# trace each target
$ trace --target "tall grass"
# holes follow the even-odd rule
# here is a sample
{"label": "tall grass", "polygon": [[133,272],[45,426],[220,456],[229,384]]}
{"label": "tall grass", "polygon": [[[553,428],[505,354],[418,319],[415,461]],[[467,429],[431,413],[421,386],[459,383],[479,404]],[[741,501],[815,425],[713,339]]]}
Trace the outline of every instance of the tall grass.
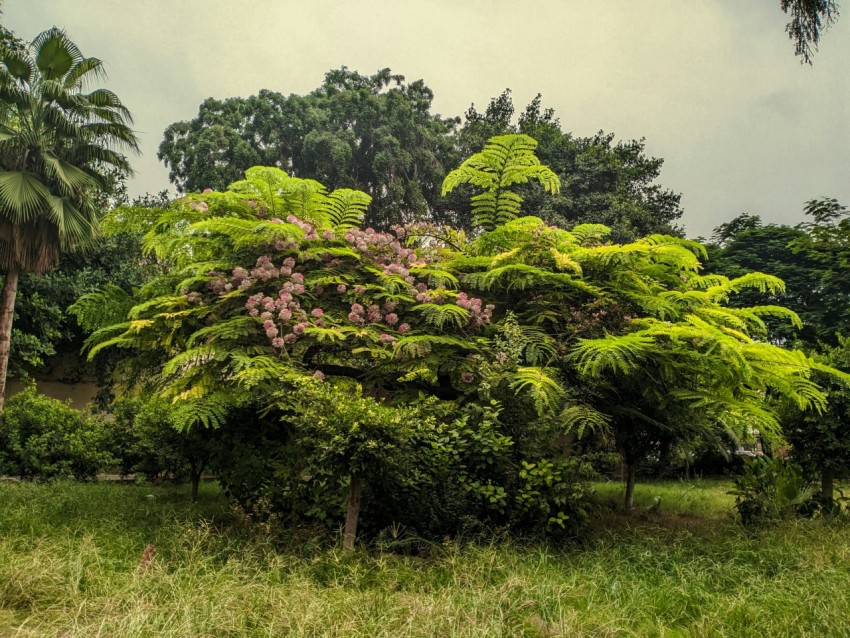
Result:
{"label": "tall grass", "polygon": [[[351,555],[246,528],[230,515],[215,487],[206,485],[196,506],[189,504],[183,491],[135,486],[88,484],[0,484],[0,636],[131,637],[291,636],[295,637],[436,636],[850,636],[850,529],[822,521],[801,521],[748,535],[718,508],[728,484],[689,487],[678,484],[647,486],[637,494],[649,505],[662,496],[660,511],[630,517],[610,516],[578,545],[524,544],[504,538],[472,545],[449,541],[429,547],[422,556],[407,556],[363,550]],[[139,559],[148,542],[158,550],[147,572],[139,572]],[[698,515],[701,493],[710,516],[697,526],[686,524]],[[602,486],[603,503],[615,490]]]}

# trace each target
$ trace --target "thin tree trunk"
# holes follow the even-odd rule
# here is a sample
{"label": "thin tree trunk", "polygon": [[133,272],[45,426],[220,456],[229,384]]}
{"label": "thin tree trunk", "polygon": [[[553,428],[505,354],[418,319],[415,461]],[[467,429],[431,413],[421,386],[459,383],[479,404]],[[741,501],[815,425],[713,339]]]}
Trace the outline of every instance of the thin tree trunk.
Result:
{"label": "thin tree trunk", "polygon": [[633,463],[627,463],[627,476],[625,496],[624,507],[627,512],[633,508],[633,502],[635,483],[635,479],[636,471]]}
{"label": "thin tree trunk", "polygon": [[11,269],[6,273],[2,291],[0,295],[0,413],[4,408],[8,366],[10,353],[11,337],[19,275],[17,270]]}
{"label": "thin tree trunk", "polygon": [[196,502],[197,500],[199,488],[199,484],[201,476],[201,472],[192,469],[190,473],[191,487],[191,502]]}
{"label": "thin tree trunk", "polygon": [[360,479],[356,474],[352,474],[348,493],[347,506],[347,510],[344,530],[343,545],[344,550],[349,551],[353,550],[356,537],[360,506],[362,489]]}
{"label": "thin tree trunk", "polygon": [[822,482],[821,497],[824,502],[831,504],[834,498],[834,474],[832,470],[825,468],[822,472]]}

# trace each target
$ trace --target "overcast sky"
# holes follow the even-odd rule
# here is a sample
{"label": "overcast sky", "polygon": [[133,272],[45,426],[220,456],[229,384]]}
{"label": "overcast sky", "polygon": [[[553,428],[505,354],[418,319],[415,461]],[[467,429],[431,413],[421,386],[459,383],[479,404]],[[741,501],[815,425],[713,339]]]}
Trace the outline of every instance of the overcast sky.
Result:
{"label": "overcast sky", "polygon": [[132,162],[138,173],[131,183],[131,194],[168,188],[167,172],[155,155],[166,125],[194,117],[202,99],[252,95],[262,88],[301,95],[318,87],[326,71],[344,65],[367,74],[387,66],[411,80],[422,78],[435,93],[434,112],[461,116],[471,102],[481,107],[508,86],[520,111],[539,91],[545,106],[554,108],[565,130],[584,136],[602,129],[624,139],[646,137],[648,153],[665,159],[659,182],[683,194],[684,222],[689,236],[709,235],[714,227],[745,210],[772,222],[797,223],[805,200],[826,194],[850,205],[850,6],[825,35],[812,67],[801,66],[784,31],[786,19],[777,0],[524,0],[4,0],[2,22],[24,40],[53,25],[64,28],[85,54],[105,60],[110,86],[133,112],[142,143],[142,156]]}

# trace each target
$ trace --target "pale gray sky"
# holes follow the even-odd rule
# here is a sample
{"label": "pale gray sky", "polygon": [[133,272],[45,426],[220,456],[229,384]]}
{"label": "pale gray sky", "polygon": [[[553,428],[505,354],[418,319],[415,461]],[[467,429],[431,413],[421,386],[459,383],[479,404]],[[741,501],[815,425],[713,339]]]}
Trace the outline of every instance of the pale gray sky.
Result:
{"label": "pale gray sky", "polygon": [[850,1],[835,26],[825,34],[813,67],[801,66],[784,31],[786,17],[772,0],[450,0],[4,0],[4,24],[26,40],[53,24],[65,29],[85,54],[104,59],[110,76],[108,84],[134,113],[144,154],[132,162],[138,173],[131,184],[133,194],[168,188],[167,172],[155,155],[166,125],[195,116],[202,99],[252,95],[262,88],[300,95],[318,87],[326,70],[344,65],[368,74],[386,66],[412,80],[422,78],[435,92],[434,111],[460,116],[473,101],[480,107],[509,86],[519,110],[540,91],[545,106],[554,107],[565,129],[584,136],[602,129],[624,139],[646,137],[648,152],[665,159],[660,183],[683,194],[684,220],[689,236],[704,235],[742,211],[759,214],[768,221],[797,223],[805,200],[826,194],[850,205]]}

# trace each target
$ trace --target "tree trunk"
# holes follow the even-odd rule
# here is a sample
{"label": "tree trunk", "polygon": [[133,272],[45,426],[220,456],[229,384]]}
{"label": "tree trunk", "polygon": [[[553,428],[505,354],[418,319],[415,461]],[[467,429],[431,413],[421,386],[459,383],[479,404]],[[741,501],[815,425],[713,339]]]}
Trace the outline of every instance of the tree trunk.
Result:
{"label": "tree trunk", "polygon": [[191,502],[196,502],[198,496],[200,477],[200,472],[196,472],[192,471],[190,479],[191,481]]}
{"label": "tree trunk", "polygon": [[15,306],[19,274],[18,270],[10,270],[6,273],[2,292],[0,296],[0,413],[4,408],[9,358],[10,354],[11,337]]}
{"label": "tree trunk", "polygon": [[834,498],[834,475],[832,469],[825,468],[822,472],[822,480],[821,497],[824,502],[831,504]]}
{"label": "tree trunk", "polygon": [[633,508],[633,502],[635,482],[635,477],[636,471],[633,463],[627,463],[627,475],[625,496],[624,507],[627,512]]}
{"label": "tree trunk", "polygon": [[356,474],[352,474],[348,493],[347,506],[347,510],[344,530],[343,545],[344,550],[349,551],[353,550],[356,537],[362,490],[360,479]]}

